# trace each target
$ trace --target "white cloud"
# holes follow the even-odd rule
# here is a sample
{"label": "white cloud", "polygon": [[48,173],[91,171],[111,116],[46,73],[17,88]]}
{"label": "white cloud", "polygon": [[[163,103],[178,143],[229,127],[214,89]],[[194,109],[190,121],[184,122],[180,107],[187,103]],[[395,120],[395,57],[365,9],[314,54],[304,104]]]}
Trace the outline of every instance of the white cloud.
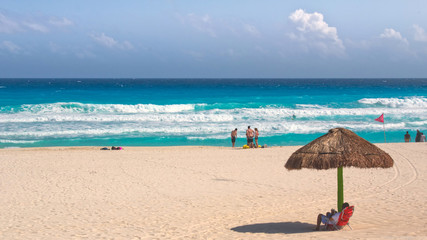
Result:
{"label": "white cloud", "polygon": [[424,29],[417,25],[413,25],[413,26],[415,30],[414,40],[415,39],[417,41],[427,42],[427,34]]}
{"label": "white cloud", "polygon": [[119,42],[113,38],[109,36],[105,35],[105,33],[100,33],[102,34],[91,34],[90,37],[98,43],[109,48],[115,48],[125,50],[130,50],[134,48],[132,44],[131,43],[127,41],[121,42]]}
{"label": "white cloud", "polygon": [[122,48],[125,49],[129,50],[134,49],[134,46],[128,41],[124,41],[122,44]]}
{"label": "white cloud", "polygon": [[255,26],[247,24],[244,24],[244,28],[246,32],[250,33],[252,35],[256,36],[260,36],[260,34],[258,30]]}
{"label": "white cloud", "polygon": [[323,14],[317,12],[311,13],[306,13],[303,9],[298,9],[289,16],[289,18],[296,26],[297,33],[289,33],[288,36],[290,39],[295,40],[300,42],[310,49],[316,49],[321,51],[326,54],[332,54],[343,55],[345,48],[341,39],[338,36],[336,27],[330,27],[324,20]]}
{"label": "white cloud", "polygon": [[391,28],[386,28],[382,34],[380,34],[380,38],[389,39],[395,39],[401,41],[405,43],[408,43],[407,39],[402,37],[402,35],[398,32]]}
{"label": "white cloud", "polygon": [[63,27],[70,26],[74,25],[74,23],[68,19],[64,17],[65,18],[59,19],[61,18],[51,18],[49,21],[50,24],[58,27]]}
{"label": "white cloud", "polygon": [[206,33],[212,37],[217,37],[217,35],[214,29],[213,28],[213,24],[210,16],[209,15],[199,16],[193,13],[190,13],[183,17],[183,16],[178,15],[178,16],[182,23],[187,24],[188,24],[197,30],[201,32]]}
{"label": "white cloud", "polygon": [[32,16],[20,16],[10,17],[0,13],[0,33],[12,33],[22,31],[28,31],[28,30],[46,33],[50,31],[48,25],[59,27],[63,27],[70,26],[74,24],[73,22],[66,18],[58,18],[54,17],[49,20],[43,17],[40,19],[35,20]]}
{"label": "white cloud", "polygon": [[258,28],[253,25],[247,23],[235,17],[229,17],[223,18],[217,17],[213,17],[207,14],[202,15],[193,13],[189,13],[185,15],[177,13],[176,12],[175,16],[184,26],[193,28],[199,32],[207,35],[213,38],[217,38],[220,36],[248,37],[250,35],[256,37],[260,37],[261,33]]}
{"label": "white cloud", "polygon": [[99,34],[91,34],[90,36],[97,42],[103,45],[111,48],[117,45],[119,43],[111,37],[107,36],[103,33]]}
{"label": "white cloud", "polygon": [[21,49],[20,47],[12,42],[8,41],[4,41],[0,43],[0,49],[5,49],[12,53],[18,53]]}
{"label": "white cloud", "polygon": [[23,25],[24,25],[32,30],[37,31],[44,33],[50,32],[49,31],[49,29],[45,26],[41,24],[33,22],[24,22]]}
{"label": "white cloud", "polygon": [[21,29],[18,23],[10,19],[4,15],[0,13],[0,33],[10,33],[18,31],[22,30]]}

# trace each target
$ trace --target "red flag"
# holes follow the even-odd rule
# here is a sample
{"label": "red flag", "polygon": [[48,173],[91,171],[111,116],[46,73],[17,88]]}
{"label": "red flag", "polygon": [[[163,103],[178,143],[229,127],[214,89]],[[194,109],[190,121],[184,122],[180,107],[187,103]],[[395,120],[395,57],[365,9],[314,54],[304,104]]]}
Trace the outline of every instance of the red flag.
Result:
{"label": "red flag", "polygon": [[381,116],[375,119],[375,121],[381,122],[384,123],[384,114],[381,115]]}

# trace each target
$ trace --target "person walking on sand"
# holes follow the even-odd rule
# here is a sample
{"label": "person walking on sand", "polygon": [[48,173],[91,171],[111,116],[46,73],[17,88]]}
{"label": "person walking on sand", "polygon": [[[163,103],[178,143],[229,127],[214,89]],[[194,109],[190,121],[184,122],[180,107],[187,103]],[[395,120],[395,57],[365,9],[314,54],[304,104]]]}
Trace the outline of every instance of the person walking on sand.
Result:
{"label": "person walking on sand", "polygon": [[253,143],[254,133],[252,129],[251,129],[249,125],[248,128],[246,132],[247,141],[247,145],[251,148],[253,148]]}
{"label": "person walking on sand", "polygon": [[235,147],[235,143],[237,136],[237,128],[234,128],[236,129],[232,131],[231,134],[232,147],[234,148]]}
{"label": "person walking on sand", "polygon": [[411,141],[411,137],[409,133],[408,134],[408,130],[404,136],[405,143],[406,142],[410,142]]}
{"label": "person walking on sand", "polygon": [[258,140],[259,132],[257,128],[253,129],[255,130],[255,147],[258,148]]}

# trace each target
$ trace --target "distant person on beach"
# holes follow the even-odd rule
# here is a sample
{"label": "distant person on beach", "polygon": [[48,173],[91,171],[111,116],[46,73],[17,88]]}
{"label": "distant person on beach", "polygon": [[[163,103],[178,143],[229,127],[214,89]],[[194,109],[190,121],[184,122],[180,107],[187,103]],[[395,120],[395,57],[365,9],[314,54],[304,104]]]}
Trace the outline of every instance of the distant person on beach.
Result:
{"label": "distant person on beach", "polygon": [[258,140],[259,132],[257,128],[254,128],[255,132],[255,147],[258,148]]}
{"label": "distant person on beach", "polygon": [[404,136],[405,143],[406,142],[410,142],[411,141],[411,137],[409,133],[408,134],[408,130]]}
{"label": "distant person on beach", "polygon": [[248,128],[246,132],[247,141],[247,145],[251,148],[253,148],[254,144],[253,145],[254,132],[250,127],[249,125]]}
{"label": "distant person on beach", "polygon": [[234,128],[236,129],[232,131],[231,134],[232,147],[234,148],[235,147],[235,143],[237,136],[237,128]]}
{"label": "distant person on beach", "polygon": [[[330,210],[332,211],[325,214],[327,215],[319,214],[317,220],[317,225],[315,229],[317,231],[321,230],[320,229],[320,223],[327,224],[333,224],[337,222],[341,212],[338,212],[333,209]],[[348,207],[349,207],[349,205],[346,201],[344,204],[343,202],[342,208],[343,210]]]}
{"label": "distant person on beach", "polygon": [[426,137],[421,131],[421,137],[420,141],[422,142],[426,142]]}
{"label": "distant person on beach", "polygon": [[421,140],[421,133],[418,129],[417,131],[415,139],[415,142],[420,142]]}

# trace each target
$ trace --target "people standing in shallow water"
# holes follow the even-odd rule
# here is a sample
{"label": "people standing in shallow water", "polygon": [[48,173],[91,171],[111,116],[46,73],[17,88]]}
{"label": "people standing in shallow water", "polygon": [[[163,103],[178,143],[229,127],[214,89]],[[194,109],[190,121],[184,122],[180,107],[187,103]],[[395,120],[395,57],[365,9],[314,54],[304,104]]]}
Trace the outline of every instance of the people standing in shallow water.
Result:
{"label": "people standing in shallow water", "polygon": [[254,133],[252,129],[251,129],[249,125],[248,128],[246,132],[247,141],[247,145],[251,148],[253,148],[254,144],[253,143]]}
{"label": "people standing in shallow water", "polygon": [[255,147],[258,148],[258,139],[259,133],[257,128],[253,129],[255,130]]}
{"label": "people standing in shallow water", "polygon": [[420,131],[418,129],[417,131],[415,139],[415,142],[420,142],[421,140],[421,135],[422,135]]}
{"label": "people standing in shallow water", "polygon": [[426,137],[421,131],[421,135],[420,140],[422,142],[426,142]]}
{"label": "people standing in shallow water", "polygon": [[234,148],[235,147],[235,143],[237,136],[237,128],[234,128],[236,129],[232,131],[231,134],[232,147]]}
{"label": "people standing in shallow water", "polygon": [[408,130],[404,136],[405,143],[406,142],[410,142],[411,141],[411,137],[409,133],[408,134]]}

